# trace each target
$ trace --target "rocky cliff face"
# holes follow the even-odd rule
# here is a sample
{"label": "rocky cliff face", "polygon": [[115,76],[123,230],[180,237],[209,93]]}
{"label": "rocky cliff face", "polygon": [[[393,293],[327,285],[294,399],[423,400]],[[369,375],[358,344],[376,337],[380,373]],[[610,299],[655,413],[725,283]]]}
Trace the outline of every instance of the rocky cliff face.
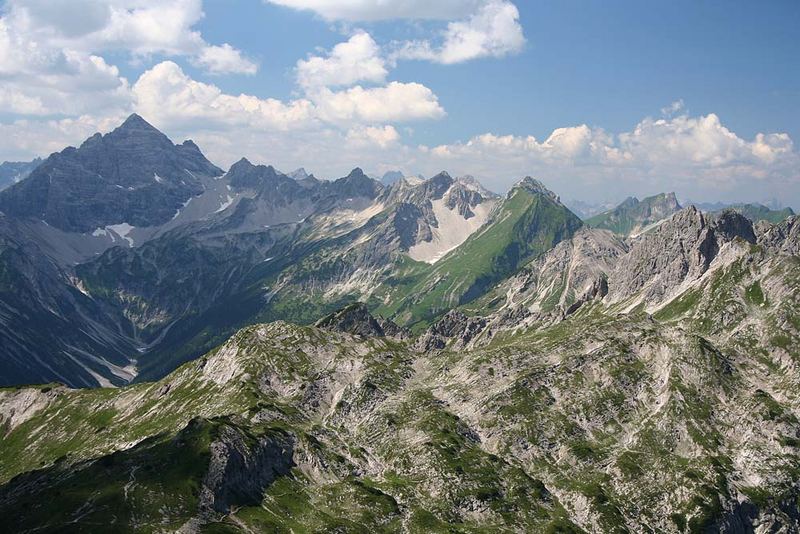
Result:
{"label": "rocky cliff face", "polygon": [[[219,428],[217,436],[209,445],[209,457],[208,468],[203,480],[198,502],[199,516],[206,520],[230,513],[233,508],[259,505],[267,488],[279,477],[288,475],[294,465],[293,458],[293,439],[288,435],[283,436],[278,433],[272,436],[254,436],[246,430],[232,426],[224,425]],[[188,428],[199,422],[191,421]]]}
{"label": "rocky cliff face", "polygon": [[629,254],[622,258],[609,277],[609,302],[617,302],[638,294],[637,304],[643,303],[649,310],[685,290],[685,285],[698,280],[710,269],[716,259],[719,266],[738,255],[738,251],[756,242],[751,221],[732,211],[726,212],[719,217],[710,219],[692,206],[677,214],[654,231],[642,237],[632,248]]}
{"label": "rocky cliff face", "polygon": [[319,328],[344,332],[364,337],[391,337],[401,339],[407,339],[412,336],[408,330],[400,327],[390,320],[382,318],[376,318],[371,315],[365,303],[355,303],[333,313],[318,321],[315,326]]}
{"label": "rocky cliff face", "polygon": [[52,155],[36,168],[27,179],[0,193],[0,209],[8,215],[39,219],[58,229],[81,233],[91,233],[99,228],[123,224],[135,227],[150,227],[168,222],[189,199],[203,191],[202,177],[215,176],[223,173],[205,158],[195,144],[190,141],[177,145],[137,115],[132,115],[119,128],[104,136],[97,134],[86,141],[77,149],[71,147]]}

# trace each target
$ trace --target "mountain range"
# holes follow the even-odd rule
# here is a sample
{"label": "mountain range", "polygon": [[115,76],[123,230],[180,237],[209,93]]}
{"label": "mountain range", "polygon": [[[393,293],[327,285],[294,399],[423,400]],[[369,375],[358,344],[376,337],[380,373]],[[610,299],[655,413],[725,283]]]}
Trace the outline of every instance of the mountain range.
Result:
{"label": "mountain range", "polygon": [[116,531],[574,532],[795,532],[800,518],[800,221],[754,207],[707,211],[680,205],[673,193],[629,200],[584,222],[539,181],[527,176],[500,197],[470,177],[441,173],[426,179],[390,173],[378,182],[357,168],[336,181],[320,180],[300,169],[289,174],[242,159],[224,171],[207,160],[194,142],[174,143],[136,114],[116,130],[50,156],[17,183],[0,192],[0,382],[0,524],[4,531],[60,531],[100,525]]}

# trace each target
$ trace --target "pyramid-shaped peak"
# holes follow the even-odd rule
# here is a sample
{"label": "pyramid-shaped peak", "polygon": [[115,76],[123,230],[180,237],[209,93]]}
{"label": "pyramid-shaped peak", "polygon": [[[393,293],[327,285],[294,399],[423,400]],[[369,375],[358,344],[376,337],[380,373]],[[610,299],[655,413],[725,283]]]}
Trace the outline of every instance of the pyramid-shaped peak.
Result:
{"label": "pyramid-shaped peak", "polygon": [[231,166],[232,168],[238,166],[247,167],[251,167],[254,165],[245,157],[243,157]]}
{"label": "pyramid-shaped peak", "polygon": [[124,130],[129,129],[136,129],[138,130],[147,129],[155,131],[161,133],[158,129],[148,122],[142,117],[136,113],[132,113],[120,126],[119,128]]}
{"label": "pyramid-shaped peak", "polygon": [[557,200],[557,195],[550,190],[540,181],[530,176],[527,176],[520,181],[511,189],[522,189],[531,193],[538,194],[543,194]]}
{"label": "pyramid-shaped peak", "polygon": [[357,178],[366,177],[366,175],[360,167],[357,167],[350,171],[350,172],[347,177],[348,178]]}
{"label": "pyramid-shaped peak", "polygon": [[110,133],[102,137],[107,141],[115,143],[132,144],[139,145],[143,143],[149,146],[173,147],[173,145],[167,136],[140,116],[134,113],[129,116],[122,124]]}

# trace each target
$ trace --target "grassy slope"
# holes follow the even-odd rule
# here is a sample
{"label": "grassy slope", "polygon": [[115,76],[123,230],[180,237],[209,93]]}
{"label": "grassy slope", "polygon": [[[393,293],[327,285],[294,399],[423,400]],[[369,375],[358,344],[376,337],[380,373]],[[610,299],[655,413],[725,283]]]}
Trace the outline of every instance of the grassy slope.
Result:
{"label": "grassy slope", "polygon": [[522,188],[514,190],[495,218],[495,222],[469,237],[465,243],[433,265],[415,264],[405,273],[388,283],[392,286],[387,302],[378,308],[378,312],[398,318],[400,322],[411,325],[423,325],[447,310],[480,297],[496,283],[510,275],[532,258],[550,249],[559,242],[570,237],[583,223],[567,209],[541,194],[533,194]]}
{"label": "grassy slope", "polygon": [[[457,418],[433,397],[428,386],[407,396],[401,391],[411,373],[412,356],[402,345],[382,340],[357,341],[348,336],[280,323],[241,331],[228,346],[200,361],[187,364],[160,382],[114,390],[61,391],[49,406],[9,432],[0,443],[1,469],[0,524],[12,530],[42,525],[52,529],[89,528],[103,520],[119,531],[174,529],[195,515],[211,441],[219,424],[233,425],[258,435],[273,432],[289,433],[296,441],[298,468],[266,489],[261,506],[243,506],[233,516],[205,526],[206,532],[235,531],[243,524],[260,531],[318,532],[340,529],[350,532],[397,532],[403,523],[412,532],[451,532],[453,527],[470,532],[510,531],[512,524],[540,531],[548,526],[570,525],[556,499],[537,480],[498,457],[486,452]],[[238,362],[240,373],[222,387],[204,377],[206,368],[214,369],[219,362]],[[470,500],[495,510],[490,521],[479,521],[457,510]],[[342,387],[342,397],[333,407],[318,404],[313,392]],[[406,444],[404,435],[426,435],[425,443]],[[421,469],[428,473],[429,487],[420,484]],[[452,487],[456,492],[437,493],[432,487]],[[362,421],[374,409],[376,417]],[[140,442],[124,452],[112,452]],[[372,465],[387,466],[375,473]]]}

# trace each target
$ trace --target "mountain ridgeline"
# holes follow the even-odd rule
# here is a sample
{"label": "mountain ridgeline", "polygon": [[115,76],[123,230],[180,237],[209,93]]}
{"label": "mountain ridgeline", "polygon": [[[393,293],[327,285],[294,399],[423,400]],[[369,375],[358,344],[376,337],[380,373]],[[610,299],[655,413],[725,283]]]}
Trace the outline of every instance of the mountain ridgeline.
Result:
{"label": "mountain ridgeline", "polygon": [[652,226],[668,218],[674,213],[682,209],[674,193],[664,194],[663,193],[640,200],[631,196],[615,208],[587,219],[587,224],[595,228],[606,229],[623,236],[634,236],[646,231]]}
{"label": "mountain ridgeline", "polygon": [[744,206],[709,212],[679,205],[673,193],[628,201],[584,223],[540,182],[527,176],[500,197],[473,179],[440,173],[426,180],[390,172],[379,182],[357,168],[339,180],[321,180],[300,169],[289,174],[242,159],[225,172],[209,162],[191,140],[177,145],[135,114],[117,129],[44,159],[28,176],[0,193],[0,380],[0,529],[7,532],[73,530],[220,532],[798,532],[800,508],[800,220],[790,211],[783,216]]}

